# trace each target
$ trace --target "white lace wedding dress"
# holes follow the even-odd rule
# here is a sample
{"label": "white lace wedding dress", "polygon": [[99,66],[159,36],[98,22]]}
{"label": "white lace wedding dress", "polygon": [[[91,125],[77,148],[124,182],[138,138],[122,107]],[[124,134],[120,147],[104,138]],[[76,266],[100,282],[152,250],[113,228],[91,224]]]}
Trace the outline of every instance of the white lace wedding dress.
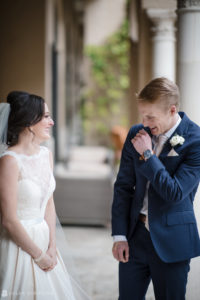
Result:
{"label": "white lace wedding dress", "polygon": [[[48,272],[44,272],[33,260],[29,254],[25,252],[12,241],[4,228],[0,224],[0,299],[29,300],[52,300],[75,300],[74,294],[68,273],[58,250],[57,257],[58,262],[54,269]],[[6,155],[10,155],[16,158],[20,172],[18,183],[18,193],[17,214],[20,221],[31,238],[44,252],[48,249],[49,239],[49,228],[44,218],[46,205],[55,188],[55,182],[50,165],[49,156],[49,150],[45,147],[41,146],[38,154],[32,156],[28,156],[9,151],[4,152],[0,157]]]}

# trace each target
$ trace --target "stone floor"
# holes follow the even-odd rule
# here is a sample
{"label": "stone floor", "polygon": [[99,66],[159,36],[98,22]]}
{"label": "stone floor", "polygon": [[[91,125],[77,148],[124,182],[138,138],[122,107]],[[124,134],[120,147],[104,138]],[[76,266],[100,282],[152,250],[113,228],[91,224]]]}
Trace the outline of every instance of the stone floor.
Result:
{"label": "stone floor", "polygon": [[[67,226],[63,227],[66,239],[68,244],[67,248],[61,250],[62,254],[67,265],[69,261],[72,258],[77,277],[86,291],[90,295],[92,300],[117,300],[118,294],[117,263],[112,256],[111,250],[112,246],[112,239],[110,235],[110,228],[88,227],[73,227]],[[198,258],[192,260],[187,291],[187,295],[186,300],[200,300],[200,259]],[[154,300],[152,284],[150,286],[145,300]]]}

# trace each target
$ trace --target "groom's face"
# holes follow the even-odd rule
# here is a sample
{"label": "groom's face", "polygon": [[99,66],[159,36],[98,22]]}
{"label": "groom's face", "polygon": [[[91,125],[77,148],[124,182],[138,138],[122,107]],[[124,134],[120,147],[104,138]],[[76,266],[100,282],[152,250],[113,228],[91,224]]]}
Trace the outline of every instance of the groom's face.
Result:
{"label": "groom's face", "polygon": [[140,114],[142,118],[142,122],[144,126],[145,127],[149,127],[152,134],[153,135],[157,135],[162,134],[166,132],[171,128],[172,128],[174,124],[174,120],[176,112],[176,107],[173,105],[169,108],[164,107],[162,103],[158,102],[153,103],[145,102],[143,102],[138,104],[139,115]]}

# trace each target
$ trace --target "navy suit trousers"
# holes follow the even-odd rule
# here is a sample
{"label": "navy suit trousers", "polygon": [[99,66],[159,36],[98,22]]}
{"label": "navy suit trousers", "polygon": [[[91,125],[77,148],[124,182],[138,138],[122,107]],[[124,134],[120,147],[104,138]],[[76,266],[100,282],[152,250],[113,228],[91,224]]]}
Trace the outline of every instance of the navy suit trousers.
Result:
{"label": "navy suit trousers", "polygon": [[165,263],[160,259],[154,249],[149,232],[145,227],[144,223],[138,220],[133,236],[129,242],[129,261],[126,263],[119,263],[119,300],[144,300],[151,279],[152,279],[154,290],[156,300],[185,300],[187,279],[190,266],[190,260],[173,263]]}

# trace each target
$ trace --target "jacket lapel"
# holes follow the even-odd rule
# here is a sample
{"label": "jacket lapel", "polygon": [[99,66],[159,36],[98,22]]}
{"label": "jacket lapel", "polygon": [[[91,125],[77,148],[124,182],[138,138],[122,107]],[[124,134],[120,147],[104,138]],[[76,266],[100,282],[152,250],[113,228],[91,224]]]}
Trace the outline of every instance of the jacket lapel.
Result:
{"label": "jacket lapel", "polygon": [[188,130],[188,126],[190,121],[186,114],[183,112],[179,112],[179,114],[182,120],[181,121],[179,125],[169,138],[165,144],[160,154],[160,157],[166,156],[172,148],[171,144],[170,143],[170,139],[176,134],[181,136],[185,138],[187,135]]}

